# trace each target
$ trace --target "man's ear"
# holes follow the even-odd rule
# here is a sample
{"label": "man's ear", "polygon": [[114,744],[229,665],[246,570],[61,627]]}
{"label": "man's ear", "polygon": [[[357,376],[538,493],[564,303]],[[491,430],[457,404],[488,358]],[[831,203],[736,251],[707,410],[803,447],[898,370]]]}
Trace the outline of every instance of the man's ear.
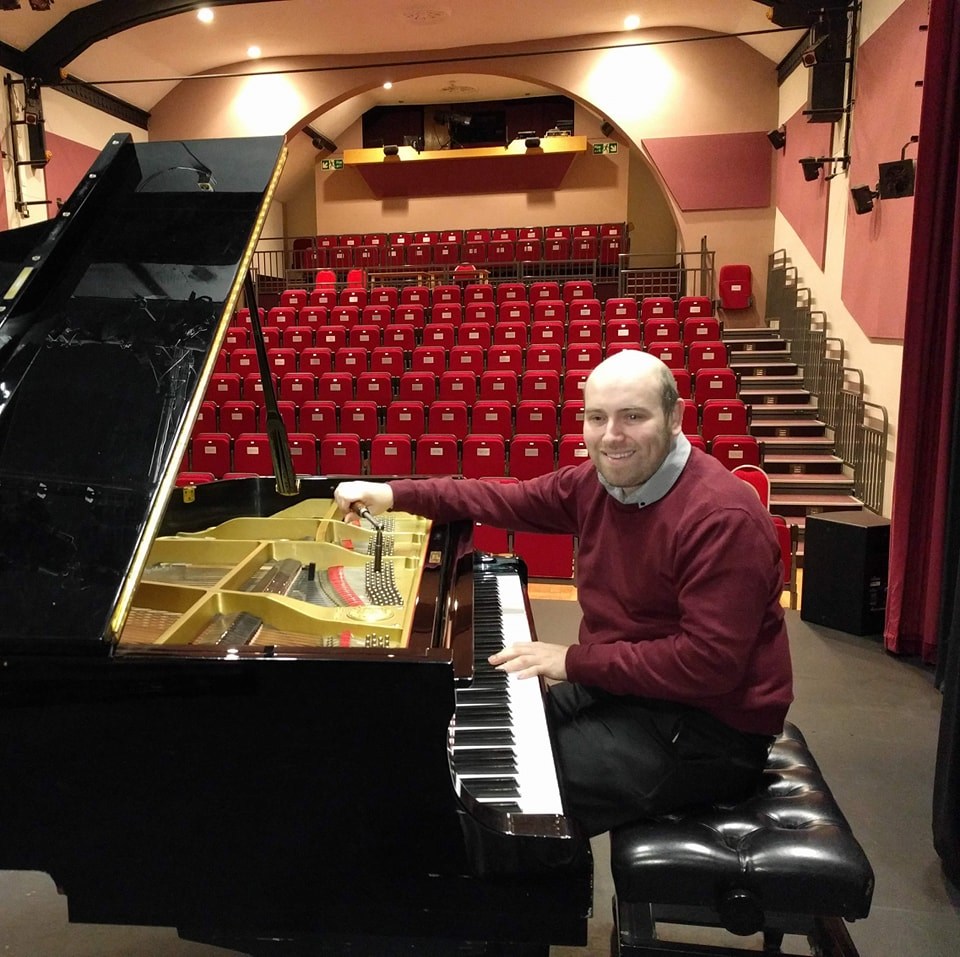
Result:
{"label": "man's ear", "polygon": [[669,422],[669,427],[671,434],[676,435],[682,431],[682,423],[685,404],[683,398],[678,398],[671,414]]}

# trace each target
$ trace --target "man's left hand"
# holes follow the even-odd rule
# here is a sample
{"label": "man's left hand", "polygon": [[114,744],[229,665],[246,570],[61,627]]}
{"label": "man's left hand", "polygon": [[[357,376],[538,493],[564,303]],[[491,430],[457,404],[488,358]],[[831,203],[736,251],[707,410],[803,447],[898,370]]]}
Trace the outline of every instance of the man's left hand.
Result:
{"label": "man's left hand", "polygon": [[565,658],[568,646],[539,642],[523,642],[510,645],[488,659],[490,664],[502,671],[516,674],[520,678],[527,678],[539,675],[556,680],[566,680]]}

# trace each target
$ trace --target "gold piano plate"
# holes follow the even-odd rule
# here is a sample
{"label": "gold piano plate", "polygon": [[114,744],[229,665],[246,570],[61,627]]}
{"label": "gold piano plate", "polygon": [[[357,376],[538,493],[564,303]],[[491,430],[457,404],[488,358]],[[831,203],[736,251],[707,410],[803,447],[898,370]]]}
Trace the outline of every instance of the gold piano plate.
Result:
{"label": "gold piano plate", "polygon": [[228,655],[294,649],[298,654],[309,648],[406,648],[429,541],[430,521],[417,516],[396,512],[387,517],[381,568],[376,571],[373,553],[374,531],[335,520],[336,509],[330,499],[306,500],[271,517],[237,518],[204,530],[156,538],[120,638],[120,645],[151,646],[157,648],[213,648]]}
{"label": "gold piano plate", "polygon": [[363,622],[379,622],[387,620],[391,614],[385,609],[381,607],[371,606],[366,606],[359,609],[352,609],[347,612],[347,618],[354,621]]}

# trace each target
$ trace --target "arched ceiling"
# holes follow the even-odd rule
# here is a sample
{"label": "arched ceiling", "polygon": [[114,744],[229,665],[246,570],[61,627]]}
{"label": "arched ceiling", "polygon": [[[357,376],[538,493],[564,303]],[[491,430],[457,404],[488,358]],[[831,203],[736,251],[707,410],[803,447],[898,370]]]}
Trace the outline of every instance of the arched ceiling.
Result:
{"label": "arched ceiling", "polygon": [[[385,54],[409,55],[420,51],[426,60],[444,50],[463,55],[469,48],[525,41],[575,38],[581,42],[595,36],[623,33],[625,17],[635,13],[640,19],[640,29],[669,27],[736,35],[777,64],[801,36],[797,30],[778,27],[779,6],[806,7],[802,0],[685,0],[604,0],[600,4],[574,0],[308,0],[209,0],[214,22],[205,25],[197,21],[197,0],[52,0],[48,10],[34,10],[23,0],[19,9],[0,11],[0,63],[24,75],[35,76],[50,84],[68,74],[146,112],[181,79],[210,71],[236,72],[250,66],[247,50],[254,43],[262,51],[261,70],[272,60],[297,56]],[[429,101],[501,98],[530,92],[520,84],[507,87],[502,81],[463,96],[455,76],[429,84]],[[393,102],[399,94],[383,93],[381,102]],[[406,88],[407,103],[418,95],[414,88]],[[444,96],[443,87],[452,84],[452,91]]]}

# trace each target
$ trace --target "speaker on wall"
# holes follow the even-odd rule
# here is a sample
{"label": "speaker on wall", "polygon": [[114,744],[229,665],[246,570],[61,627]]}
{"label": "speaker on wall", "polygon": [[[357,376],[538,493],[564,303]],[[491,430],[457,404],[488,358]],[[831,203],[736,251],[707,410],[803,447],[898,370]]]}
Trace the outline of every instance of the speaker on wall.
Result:
{"label": "speaker on wall", "polygon": [[842,117],[844,109],[844,96],[846,73],[846,62],[830,61],[828,62],[819,62],[810,68],[808,108],[811,112],[809,122],[836,122]]}
{"label": "speaker on wall", "polygon": [[843,116],[845,105],[845,87],[847,75],[847,51],[849,36],[848,10],[844,7],[822,10],[810,30],[810,44],[807,49],[814,55],[801,61],[809,68],[808,106],[810,122],[836,122]]}

